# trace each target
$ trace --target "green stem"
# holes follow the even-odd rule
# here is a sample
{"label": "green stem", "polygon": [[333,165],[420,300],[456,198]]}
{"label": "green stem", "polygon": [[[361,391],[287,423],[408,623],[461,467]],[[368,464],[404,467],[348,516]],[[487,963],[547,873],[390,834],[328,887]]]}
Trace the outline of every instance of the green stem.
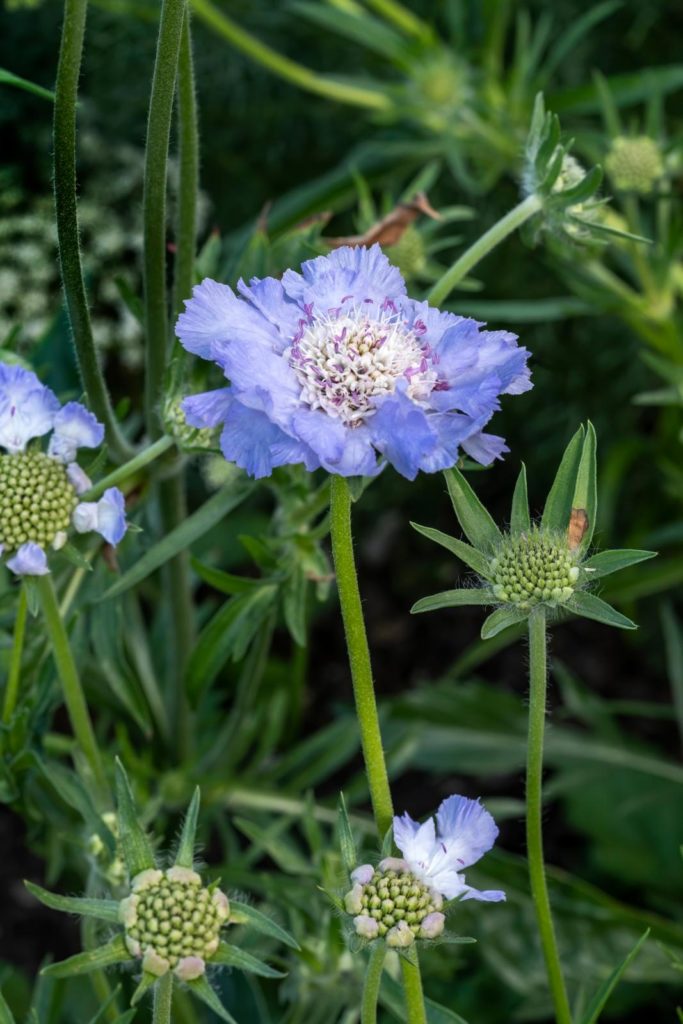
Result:
{"label": "green stem", "polygon": [[369,6],[373,8],[388,21],[405,33],[429,41],[433,35],[429,25],[421,20],[411,11],[395,0],[368,0]]}
{"label": "green stem", "polygon": [[361,1009],[361,1024],[377,1024],[377,1007],[381,982],[386,954],[386,945],[382,940],[372,946],[366,972],[363,990]]}
{"label": "green stem", "polygon": [[71,650],[67,634],[60,613],[55,592],[50,574],[34,577],[41,604],[48,635],[61,684],[65,701],[75,736],[88,764],[101,795],[107,794],[108,790],[107,782],[101,758],[75,662]]}
{"label": "green stem", "polygon": [[438,305],[443,302],[460,281],[490,252],[508,236],[523,224],[542,208],[542,200],[534,194],[522,201],[497,222],[463,253],[460,257],[442,276],[435,284],[428,295],[428,301],[433,305]]}
{"label": "green stem", "polygon": [[181,38],[178,71],[177,96],[179,177],[177,208],[175,274],[173,307],[176,315],[182,311],[184,299],[189,298],[194,282],[195,253],[197,224],[197,197],[199,182],[199,147],[198,124],[191,31],[191,18],[189,6],[186,11]]}
{"label": "green stem", "polygon": [[3,724],[8,724],[12,716],[17,701],[21,671],[21,666],[28,606],[26,588],[23,582],[20,589],[14,629],[13,643],[4,701],[2,719]]}
{"label": "green stem", "polygon": [[406,1024],[427,1024],[427,1020],[417,949],[414,945],[410,950],[414,961],[401,957],[401,965],[406,1006]]}
{"label": "green stem", "polygon": [[77,363],[82,383],[93,411],[104,424],[109,448],[116,459],[128,458],[132,450],[123,437],[116,421],[94,342],[82,270],[77,209],[76,150],[76,120],[78,83],[82,57],[87,8],[87,0],[65,0],[63,25],[55,90],[53,133],[55,210],[62,281]]}
{"label": "green stem", "polygon": [[174,446],[174,439],[168,436],[163,436],[125,463],[99,481],[79,498],[83,501],[91,501],[96,500],[109,488],[120,484],[126,481]]}
{"label": "green stem", "polygon": [[238,50],[283,79],[308,91],[332,100],[371,109],[389,109],[392,104],[390,98],[380,91],[322,77],[314,72],[277,52],[252,35],[227,16],[223,10],[219,10],[208,0],[190,0],[196,15]]}
{"label": "green stem", "polygon": [[572,1024],[572,1017],[564,982],[552,918],[544,864],[542,826],[542,791],[543,757],[547,680],[546,629],[545,610],[538,606],[529,616],[529,666],[530,692],[527,757],[526,800],[526,833],[531,892],[534,904],[541,943],[554,1005],[557,1024]]}
{"label": "green stem", "polygon": [[166,201],[167,167],[173,104],[186,0],[163,0],[150,100],[145,158],[143,204],[144,270],[144,296],[146,339],[145,405],[147,428],[151,438],[157,438],[162,431],[158,407],[168,356],[168,314],[166,275]]}
{"label": "green stem", "polygon": [[363,752],[376,824],[381,841],[393,822],[393,807],[382,743],[374,689],[370,656],[355,565],[351,527],[351,497],[347,481],[339,476],[331,476],[330,519],[332,549],[342,615],[344,626]]}
{"label": "green stem", "polygon": [[171,1012],[173,992],[173,974],[170,972],[161,977],[156,983],[153,990],[154,995],[152,1024],[171,1024]]}

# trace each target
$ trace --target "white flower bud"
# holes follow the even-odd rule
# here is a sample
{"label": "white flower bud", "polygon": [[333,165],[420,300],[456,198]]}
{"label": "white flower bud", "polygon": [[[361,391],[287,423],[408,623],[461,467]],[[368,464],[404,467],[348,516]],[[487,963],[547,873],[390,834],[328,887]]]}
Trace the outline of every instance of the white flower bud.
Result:
{"label": "white flower bud", "polygon": [[441,935],[444,929],[445,921],[445,916],[439,912],[434,912],[426,916],[420,925],[419,938],[433,939]]}
{"label": "white flower bud", "polygon": [[353,920],[356,933],[360,936],[369,940],[377,938],[379,931],[379,925],[377,920],[367,915],[357,915]]}
{"label": "white flower bud", "polygon": [[131,883],[131,888],[134,893],[139,893],[152,886],[159,884],[163,877],[163,872],[157,869],[146,869],[134,876]]}
{"label": "white flower bud", "polygon": [[351,881],[363,885],[369,884],[373,878],[375,869],[370,864],[365,864],[357,867],[351,874]]}
{"label": "white flower bud", "polygon": [[179,979],[183,981],[191,981],[196,979],[205,973],[205,962],[202,957],[189,956],[181,959],[173,971]]}
{"label": "white flower bud", "polygon": [[356,883],[350,891],[344,896],[344,901],[346,912],[352,915],[360,914],[363,907],[362,901],[363,895],[363,889],[361,885]]}
{"label": "white flower bud", "polygon": [[389,946],[395,948],[406,948],[412,945],[415,940],[414,934],[404,921],[400,921],[389,930],[386,936],[386,941]]}

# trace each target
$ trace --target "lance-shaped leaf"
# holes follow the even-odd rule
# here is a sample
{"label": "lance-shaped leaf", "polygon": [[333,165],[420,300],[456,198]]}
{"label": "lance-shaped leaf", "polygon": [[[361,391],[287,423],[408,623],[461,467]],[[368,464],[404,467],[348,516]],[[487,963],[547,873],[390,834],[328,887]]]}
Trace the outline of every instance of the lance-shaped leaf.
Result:
{"label": "lance-shaped leaf", "polygon": [[638,954],[650,933],[650,929],[647,929],[621,963],[615,969],[605,981],[596,994],[581,1019],[581,1024],[596,1024],[605,1005],[626,970]]}
{"label": "lance-shaped leaf", "polygon": [[595,580],[630,566],[657,556],[658,552],[634,549],[603,550],[588,559],[582,564],[582,569],[589,573],[590,580]]}
{"label": "lance-shaped leaf", "polygon": [[463,531],[473,546],[486,553],[498,546],[502,538],[497,526],[492,518],[460,471],[454,467],[444,473],[453,508]]}
{"label": "lance-shaped leaf", "polygon": [[186,983],[189,990],[223,1020],[230,1024],[237,1024],[234,1017],[228,1012],[222,1004],[218,996],[209,983],[204,974],[200,977]]}
{"label": "lance-shaped leaf", "polygon": [[456,589],[442,592],[424,598],[416,602],[411,609],[411,614],[426,612],[448,607],[458,607],[472,605],[486,605],[494,603],[495,599],[489,591],[478,588]]}
{"label": "lance-shaped leaf", "polygon": [[146,971],[143,971],[140,981],[131,998],[131,1006],[136,1006],[147,992],[154,984],[158,980],[157,976]]}
{"label": "lance-shaped leaf", "polygon": [[15,1019],[8,1005],[1,992],[0,993],[0,1024],[16,1024]]}
{"label": "lance-shaped leaf", "polygon": [[296,940],[270,918],[250,905],[231,899],[229,924],[239,924],[252,927],[257,931],[273,938],[296,950],[301,949]]}
{"label": "lance-shaped leaf", "polygon": [[92,950],[81,952],[63,961],[51,964],[42,970],[42,974],[51,977],[64,978],[84,974],[119,963],[132,960],[131,955],[127,949],[122,935],[117,935],[107,944]]}
{"label": "lance-shaped leaf", "polygon": [[561,462],[547,498],[542,518],[542,526],[549,530],[564,531],[568,528],[579,465],[581,458],[585,433],[582,425],[572,438],[564,452]]}
{"label": "lance-shaped leaf", "polygon": [[131,878],[145,870],[155,868],[156,864],[152,848],[148,838],[138,819],[130,785],[121,761],[116,758],[116,789],[119,832],[119,836],[127,869]]}
{"label": "lance-shaped leaf", "polygon": [[211,963],[226,965],[268,978],[280,978],[285,977],[286,973],[277,970],[245,951],[222,940],[218,949],[211,959]]}
{"label": "lance-shaped leaf", "polygon": [[528,618],[528,613],[512,606],[504,606],[497,609],[487,617],[482,626],[481,631],[481,637],[484,641],[490,639],[505,629],[521,622]]}
{"label": "lance-shaped leaf", "polygon": [[201,795],[199,787],[196,787],[184,821],[175,861],[176,866],[192,869],[193,865],[195,840]]}
{"label": "lance-shaped leaf", "polygon": [[411,526],[419,533],[450,551],[472,568],[481,576],[485,578],[489,577],[488,559],[481,552],[462,541],[435,529],[411,522]]}
{"label": "lance-shaped leaf", "polygon": [[24,881],[26,888],[42,903],[51,909],[93,918],[112,923],[118,923],[119,902],[115,901],[80,897],[67,897],[52,893],[29,881]]}
{"label": "lance-shaped leaf", "polygon": [[515,487],[512,500],[510,524],[510,533],[517,534],[528,532],[531,526],[528,497],[526,469],[524,463],[522,463]]}
{"label": "lance-shaped leaf", "polygon": [[340,847],[343,862],[348,873],[351,873],[357,865],[357,856],[355,840],[350,823],[343,793],[340,793],[339,797],[337,827]]}
{"label": "lance-shaped leaf", "polygon": [[596,456],[597,440],[593,425],[589,420],[585,433],[572,502],[572,508],[585,510],[587,517],[586,529],[576,551],[581,553],[589,547],[594,532],[597,514],[597,495]]}
{"label": "lance-shaped leaf", "polygon": [[563,606],[576,614],[614,627],[626,629],[636,629],[637,625],[606,602],[594,595],[580,590],[572,596]]}

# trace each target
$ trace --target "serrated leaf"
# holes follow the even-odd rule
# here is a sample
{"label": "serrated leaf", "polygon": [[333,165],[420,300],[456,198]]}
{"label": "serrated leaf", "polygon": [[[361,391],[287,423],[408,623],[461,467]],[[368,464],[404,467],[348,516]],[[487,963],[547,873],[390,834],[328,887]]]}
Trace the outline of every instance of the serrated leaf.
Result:
{"label": "serrated leaf", "polygon": [[497,609],[487,617],[482,626],[481,631],[481,639],[486,640],[490,639],[509,627],[518,624],[528,618],[528,613],[516,608],[509,606],[505,606]]}
{"label": "serrated leaf", "polygon": [[584,509],[588,516],[587,527],[577,549],[580,554],[590,546],[595,527],[597,515],[597,488],[596,465],[597,438],[592,424],[589,420],[586,427],[571,508]]}
{"label": "serrated leaf", "polygon": [[435,529],[411,522],[411,526],[419,533],[450,551],[463,561],[482,577],[488,578],[489,574],[488,560],[477,550],[464,542]]}
{"label": "serrated leaf", "polygon": [[352,829],[350,823],[343,793],[339,794],[337,827],[341,853],[345,868],[349,874],[354,870],[357,865],[357,854],[355,841]]}
{"label": "serrated leaf", "polygon": [[55,910],[93,918],[112,923],[118,923],[119,902],[115,901],[81,897],[67,897],[52,893],[29,881],[25,881],[24,883],[29,892],[47,907]]}
{"label": "serrated leaf", "polygon": [[566,531],[569,521],[579,465],[581,457],[585,432],[582,425],[570,441],[565,450],[546,501],[542,518],[542,526],[549,530]]}
{"label": "serrated leaf", "polygon": [[248,904],[230,899],[230,923],[243,925],[252,927],[260,933],[275,939],[296,950],[301,948],[295,939],[269,917]]}
{"label": "serrated leaf", "polygon": [[158,979],[156,975],[143,971],[140,981],[135,990],[131,998],[131,1006],[136,1006],[144,996],[153,986]]}
{"label": "serrated leaf", "polygon": [[237,1024],[234,1017],[225,1009],[216,993],[213,989],[204,975],[186,983],[189,990],[223,1020],[230,1024]]}
{"label": "serrated leaf", "polygon": [[42,974],[49,977],[65,978],[84,974],[119,963],[131,960],[131,955],[127,949],[122,935],[117,935],[107,944],[92,950],[81,952],[63,961],[51,964],[42,970]]}
{"label": "serrated leaf", "polygon": [[127,869],[131,878],[144,870],[155,868],[156,864],[152,848],[148,838],[139,821],[130,785],[124,768],[120,760],[116,757],[116,782],[117,816],[119,828],[119,838]]}
{"label": "serrated leaf", "polygon": [[581,565],[584,571],[590,570],[590,580],[594,580],[641,562],[658,556],[658,552],[634,549],[615,549],[602,551],[592,556]]}
{"label": "serrated leaf", "polygon": [[424,598],[416,602],[410,610],[411,614],[427,612],[449,607],[459,607],[471,605],[489,605],[495,601],[490,591],[475,587],[468,589],[454,589],[435,594]]}
{"label": "serrated leaf", "polygon": [[267,978],[279,978],[286,977],[286,972],[278,971],[239,947],[231,945],[221,940],[218,950],[211,958],[211,963],[226,965]]}
{"label": "serrated leaf", "polygon": [[562,605],[576,614],[614,627],[626,629],[636,629],[637,625],[604,601],[596,596],[586,592],[577,592],[566,602]]}
{"label": "serrated leaf", "polygon": [[196,787],[185,817],[174,865],[189,869],[193,867],[196,832],[201,796],[199,787]]}
{"label": "serrated leaf", "polygon": [[443,472],[456,516],[467,538],[474,547],[486,554],[500,543],[502,539],[499,529],[464,477],[456,467]]}
{"label": "serrated leaf", "polygon": [[650,934],[649,927],[638,940],[631,950],[605,981],[594,997],[581,1020],[581,1024],[596,1024],[610,996],[628,967],[632,963]]}
{"label": "serrated leaf", "polygon": [[528,496],[526,469],[524,463],[522,463],[513,494],[511,510],[510,529],[510,533],[517,534],[528,532],[531,527]]}

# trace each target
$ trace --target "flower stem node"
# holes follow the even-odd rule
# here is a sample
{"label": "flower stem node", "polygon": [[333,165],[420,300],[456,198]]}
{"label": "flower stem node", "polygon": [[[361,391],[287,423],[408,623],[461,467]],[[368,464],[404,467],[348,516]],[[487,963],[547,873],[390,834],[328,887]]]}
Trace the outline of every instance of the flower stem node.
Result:
{"label": "flower stem node", "polygon": [[[434,915],[442,905],[441,896],[419,881],[409,869],[406,863],[395,858],[388,858],[379,865],[367,883],[356,882],[345,898],[345,910],[354,917],[353,923],[357,934],[366,939],[384,938],[392,946],[409,946],[416,937],[431,938],[431,934],[421,934],[421,926],[428,919],[427,932],[434,929]],[[388,863],[399,865],[398,869],[384,866]]]}
{"label": "flower stem node", "polygon": [[632,192],[645,196],[650,195],[657,183],[664,173],[664,164],[661,152],[655,140],[646,135],[631,137],[620,136],[614,139],[605,161],[605,167],[615,188],[625,192]]}
{"label": "flower stem node", "polygon": [[498,601],[516,605],[522,612],[542,603],[553,606],[561,605],[571,598],[574,593],[580,572],[573,555],[564,537],[533,527],[527,533],[506,535],[500,548],[490,564],[493,584],[493,592]]}

